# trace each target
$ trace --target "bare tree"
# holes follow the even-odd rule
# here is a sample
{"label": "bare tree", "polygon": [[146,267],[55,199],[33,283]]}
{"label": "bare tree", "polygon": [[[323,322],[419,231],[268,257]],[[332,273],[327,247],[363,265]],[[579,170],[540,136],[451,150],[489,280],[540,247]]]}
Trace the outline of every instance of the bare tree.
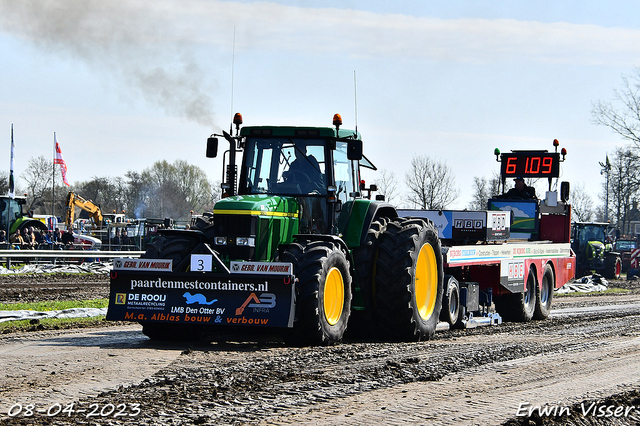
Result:
{"label": "bare tree", "polygon": [[160,161],[142,172],[140,177],[143,184],[141,190],[146,207],[146,213],[148,217],[171,217],[175,219],[185,219],[189,217],[191,211],[203,211],[206,205],[210,205],[213,195],[213,191],[204,171],[199,167],[191,165],[182,160],[178,160],[171,164],[166,161]]}
{"label": "bare tree", "polygon": [[633,143],[636,147],[640,147],[640,68],[636,67],[633,75],[622,77],[623,81],[623,87],[619,90],[614,90],[614,96],[613,100],[608,102],[602,101],[595,102],[592,106],[592,120],[595,124],[607,126],[617,133],[624,139]]}
{"label": "bare tree", "polygon": [[430,210],[444,209],[458,198],[459,192],[455,185],[455,177],[452,171],[445,162],[438,162],[426,156],[414,156],[411,162],[410,170],[405,174],[405,181],[409,189],[408,201],[419,208]]}
{"label": "bare tree", "polygon": [[584,184],[579,185],[574,185],[571,190],[570,201],[572,209],[571,211],[574,220],[580,222],[587,222],[592,221],[596,210],[593,207],[593,202],[590,196],[585,189]]}
{"label": "bare tree", "polygon": [[631,207],[631,201],[637,196],[640,189],[640,159],[636,153],[629,148],[618,148],[612,158],[609,179],[609,192],[613,201],[610,207],[614,224],[620,229],[623,234],[627,232],[627,219],[628,213]]}
{"label": "bare tree", "polygon": [[9,172],[5,171],[1,171],[3,172],[0,172],[0,194],[7,194],[9,191]]}
{"label": "bare tree", "polygon": [[387,202],[396,206],[397,208],[398,202],[398,183],[394,172],[385,169],[381,169],[379,177],[374,182],[378,188],[378,192],[382,195],[384,195]]}
{"label": "bare tree", "polygon": [[471,210],[483,210],[487,208],[488,199],[499,194],[500,182],[500,178],[499,174],[495,173],[490,179],[484,178],[474,177],[473,191],[474,189],[473,199],[468,207]]}
{"label": "bare tree", "polygon": [[48,201],[46,197],[51,194],[53,162],[42,156],[33,157],[28,160],[27,167],[21,178],[26,182],[27,200],[27,210],[30,211],[39,208],[44,208],[44,203]]}

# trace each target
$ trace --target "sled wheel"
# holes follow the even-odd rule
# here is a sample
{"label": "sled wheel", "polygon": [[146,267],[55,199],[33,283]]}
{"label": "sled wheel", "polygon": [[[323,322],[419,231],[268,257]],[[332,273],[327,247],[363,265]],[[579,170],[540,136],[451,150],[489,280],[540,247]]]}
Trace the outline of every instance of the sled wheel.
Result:
{"label": "sled wheel", "polygon": [[530,269],[526,283],[524,292],[504,295],[495,298],[495,303],[496,311],[502,316],[505,321],[526,322],[530,321],[533,317],[536,305],[536,277],[533,269]]}
{"label": "sled wheel", "polygon": [[544,270],[541,286],[536,286],[536,304],[533,319],[539,320],[548,318],[550,312],[555,288],[555,279],[553,270],[551,266],[547,264]]}
{"label": "sled wheel", "polygon": [[431,224],[420,220],[398,218],[388,223],[380,237],[378,254],[376,262],[375,287],[375,318],[378,328],[385,338],[402,341],[423,340],[432,337],[435,332],[442,305],[443,285],[443,273],[441,247],[437,231]]}
{"label": "sled wheel", "polygon": [[458,281],[452,276],[445,276],[444,280],[446,292],[443,296],[442,301],[442,308],[440,314],[440,320],[448,323],[453,328],[462,328],[463,315],[462,314],[462,308],[460,304],[460,289]]}
{"label": "sled wheel", "polygon": [[344,252],[334,242],[320,241],[295,243],[290,245],[283,254],[282,261],[293,263],[294,273],[298,281],[296,285],[296,309],[293,329],[288,332],[285,337],[288,343],[299,345],[332,345],[341,341],[347,327],[351,309],[351,279],[349,263]]}

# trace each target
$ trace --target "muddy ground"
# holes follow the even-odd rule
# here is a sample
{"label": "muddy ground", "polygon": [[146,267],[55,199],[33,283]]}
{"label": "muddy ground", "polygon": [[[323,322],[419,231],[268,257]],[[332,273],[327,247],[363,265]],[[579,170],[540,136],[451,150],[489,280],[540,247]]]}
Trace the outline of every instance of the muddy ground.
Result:
{"label": "muddy ground", "polygon": [[[628,289],[624,294],[557,297],[551,317],[545,321],[439,332],[431,342],[393,343],[358,340],[352,336],[339,346],[294,348],[285,346],[276,335],[248,335],[241,341],[235,336],[225,336],[205,341],[176,344],[150,343],[135,324],[85,330],[48,330],[0,336],[0,424],[147,424],[195,425],[242,424],[479,424],[572,424],[579,425],[640,424],[640,282],[619,280],[609,285]],[[107,277],[48,277],[10,277],[0,278],[0,302],[107,297]],[[34,415],[25,415],[27,404],[34,404]],[[614,416],[617,407],[628,411],[625,416]]]}

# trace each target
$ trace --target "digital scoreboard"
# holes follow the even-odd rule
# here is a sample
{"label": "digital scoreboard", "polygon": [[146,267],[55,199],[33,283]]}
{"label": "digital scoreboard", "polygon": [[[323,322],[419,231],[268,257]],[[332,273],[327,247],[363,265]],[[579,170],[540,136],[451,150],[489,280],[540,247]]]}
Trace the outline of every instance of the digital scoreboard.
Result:
{"label": "digital scoreboard", "polygon": [[519,152],[505,153],[501,154],[501,175],[506,178],[511,177],[546,178],[555,178],[559,177],[560,163],[560,153],[555,152],[533,151],[521,151]]}

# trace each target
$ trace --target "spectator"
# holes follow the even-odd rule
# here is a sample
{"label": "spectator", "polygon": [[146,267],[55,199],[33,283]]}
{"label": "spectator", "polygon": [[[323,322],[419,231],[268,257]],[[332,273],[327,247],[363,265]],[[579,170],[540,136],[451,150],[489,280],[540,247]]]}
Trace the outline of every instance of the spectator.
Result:
{"label": "spectator", "polygon": [[62,241],[60,228],[56,228],[53,234],[53,241],[57,243],[61,243]]}
{"label": "spectator", "polygon": [[41,248],[40,246],[46,243],[42,232],[38,229],[34,229],[33,232],[34,237],[36,245],[37,248]]}
{"label": "spectator", "polygon": [[71,246],[73,246],[74,241],[74,237],[72,232],[71,229],[68,229],[62,234],[61,239],[61,243],[67,248]]}
{"label": "spectator", "polygon": [[2,230],[0,230],[0,243],[6,243],[7,241],[6,235],[6,231]]}
{"label": "spectator", "polygon": [[116,229],[115,235],[113,239],[112,237],[111,245],[113,250],[120,250],[120,230],[118,229]]}
{"label": "spectator", "polygon": [[21,235],[20,231],[16,231],[15,233],[11,235],[10,240],[11,245],[12,243],[12,248],[16,249],[20,249],[23,248],[24,244],[24,240]]}
{"label": "spectator", "polygon": [[51,230],[46,231],[48,232],[43,232],[43,236],[44,244],[46,244],[50,249],[53,248],[53,234]]}
{"label": "spectator", "polygon": [[36,246],[35,239],[33,233],[31,233],[29,228],[26,227],[22,229],[22,231],[23,247],[29,249],[35,249],[35,244]]}
{"label": "spectator", "polygon": [[128,246],[130,243],[130,242],[126,229],[123,229],[121,233],[120,241],[123,250],[129,250]]}

